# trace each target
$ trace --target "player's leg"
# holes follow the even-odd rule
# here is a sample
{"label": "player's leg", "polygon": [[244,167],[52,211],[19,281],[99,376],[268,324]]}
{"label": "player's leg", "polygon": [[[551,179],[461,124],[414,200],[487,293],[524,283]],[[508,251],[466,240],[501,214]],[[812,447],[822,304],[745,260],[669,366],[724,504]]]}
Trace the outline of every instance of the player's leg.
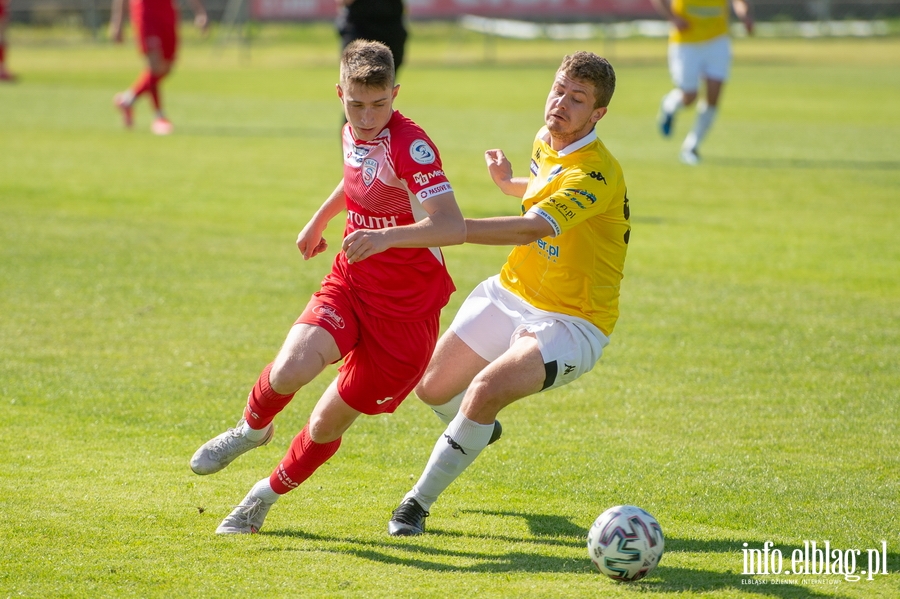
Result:
{"label": "player's leg", "polygon": [[580,323],[537,316],[523,315],[523,323],[516,328],[507,351],[477,374],[468,388],[460,411],[437,442],[427,465],[418,481],[395,512],[389,525],[389,533],[393,535],[419,534],[424,531],[424,521],[433,502],[474,460],[489,442],[492,427],[490,423],[504,407],[523,397],[568,384],[593,368],[609,340],[596,328]]}
{"label": "player's leg", "polygon": [[274,432],[273,420],[291,400],[297,391],[317,376],[329,364],[338,361],[342,354],[335,339],[330,332],[318,326],[301,322],[292,327],[275,361],[264,368],[248,397],[242,418],[235,427],[217,436],[200,447],[191,459],[191,469],[198,474],[210,474],[220,471],[242,454],[268,443]]}
{"label": "player's leg", "polygon": [[154,109],[154,120],[151,126],[151,131],[157,135],[170,135],[173,131],[173,125],[166,117],[162,107],[161,96],[161,82],[171,71],[175,58],[177,47],[177,26],[173,14],[170,20],[166,20],[158,25],[159,37],[158,51],[148,56],[150,70],[153,75],[153,84],[149,91]]}
{"label": "player's leg", "polygon": [[438,497],[477,457],[489,443],[495,428],[496,416],[502,408],[523,397],[540,391],[546,377],[543,358],[536,339],[529,333],[518,337],[504,354],[489,364],[476,375],[467,389],[461,408],[439,439],[419,480],[392,515],[388,528],[390,535],[415,535],[424,532],[424,521],[431,506]]}
{"label": "player's leg", "polygon": [[0,0],[0,81],[12,81],[16,78],[7,70],[6,65],[7,34],[7,30],[9,15],[8,9],[4,3],[6,0]]}
{"label": "player's leg", "polygon": [[157,114],[159,110],[159,103],[158,86],[161,79],[167,75],[172,65],[164,59],[158,38],[149,38],[141,42],[145,52],[146,66],[142,71],[129,89],[114,95],[114,105],[121,111],[126,128],[131,128],[133,124],[133,107],[136,101],[144,94],[150,94]]}
{"label": "player's leg", "polygon": [[479,355],[451,329],[446,332],[439,341],[426,371],[415,390],[418,397],[431,408],[442,421],[448,423],[456,416],[467,388],[477,374],[487,366],[490,362]]}
{"label": "player's leg", "polygon": [[306,480],[323,464],[335,454],[340,446],[342,436],[360,414],[343,401],[337,391],[337,385],[334,381],[319,400],[307,424],[295,438],[283,459],[270,476],[257,482],[236,508],[227,516],[216,530],[217,534],[243,534],[256,533],[261,528],[270,509],[279,498],[297,487]]}
{"label": "player's leg", "polygon": [[727,36],[723,36],[703,45],[702,67],[706,88],[706,100],[698,103],[696,118],[692,129],[688,134],[683,142],[680,156],[683,162],[690,165],[696,165],[700,161],[699,148],[716,118],[718,111],[718,106],[723,86],[729,75],[731,60],[731,47],[730,40]]}
{"label": "player's leg", "polygon": [[670,74],[674,86],[662,99],[657,119],[657,123],[661,134],[665,137],[669,137],[672,132],[676,115],[683,108],[692,104],[696,98],[696,92],[699,81],[699,75],[693,44],[669,43],[668,58]]}
{"label": "player's leg", "polygon": [[476,375],[509,348],[509,341],[518,324],[502,307],[495,303],[496,295],[492,290],[497,283],[492,278],[479,284],[463,302],[448,330],[440,339],[423,377],[416,389],[416,395],[427,404],[446,425],[456,416],[467,388]]}

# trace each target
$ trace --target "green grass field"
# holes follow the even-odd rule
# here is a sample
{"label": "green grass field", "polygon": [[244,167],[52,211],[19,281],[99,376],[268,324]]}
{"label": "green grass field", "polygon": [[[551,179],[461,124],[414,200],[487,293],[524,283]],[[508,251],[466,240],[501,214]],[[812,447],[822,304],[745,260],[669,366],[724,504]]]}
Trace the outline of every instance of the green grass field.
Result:
{"label": "green grass field", "polygon": [[[443,26],[415,26],[396,107],[422,124],[442,150],[446,170],[467,216],[515,214],[518,205],[492,187],[482,161],[484,149],[502,147],[522,175],[555,68],[564,53],[585,48],[608,54],[618,69],[618,92],[597,131],[624,166],[634,222],[618,325],[599,367],[571,386],[520,402],[502,413],[505,434],[435,505],[424,537],[393,539],[386,534],[386,519],[420,472],[443,425],[413,397],[392,416],[363,418],[346,434],[342,448],[315,476],[272,509],[261,535],[220,539],[212,531],[255,481],[272,471],[330,377],[303,389],[278,420],[276,440],[213,477],[194,476],[187,462],[198,445],[238,420],[247,392],[330,265],[332,253],[305,263],[293,245],[297,233],[340,178],[337,42],[325,26],[261,29],[249,49],[188,36],[176,71],[163,89],[176,134],[166,139],[150,135],[147,102],[140,104],[135,132],[123,132],[110,98],[133,81],[141,62],[134,48],[87,41],[74,33],[12,29],[9,62],[21,81],[0,87],[0,262],[0,597],[617,598],[621,597],[890,598],[900,597],[900,236],[900,115],[900,40],[741,40],[720,115],[696,169],[677,163],[677,147],[693,116],[683,115],[673,140],[661,140],[653,124],[659,99],[669,88],[663,41],[497,43],[487,61],[481,39]],[[606,507],[627,503],[644,507],[662,522],[668,548],[659,568],[641,584],[619,585],[593,572],[583,544],[587,528]],[[889,574],[850,582],[843,576],[750,576],[743,572],[743,548],[761,548],[769,540],[789,558],[806,540],[861,552],[856,571],[867,569],[867,550],[887,546]],[[459,290],[444,313],[445,326],[469,290],[501,265],[506,249],[463,245],[444,251]],[[327,236],[336,248],[341,228],[333,223]]]}

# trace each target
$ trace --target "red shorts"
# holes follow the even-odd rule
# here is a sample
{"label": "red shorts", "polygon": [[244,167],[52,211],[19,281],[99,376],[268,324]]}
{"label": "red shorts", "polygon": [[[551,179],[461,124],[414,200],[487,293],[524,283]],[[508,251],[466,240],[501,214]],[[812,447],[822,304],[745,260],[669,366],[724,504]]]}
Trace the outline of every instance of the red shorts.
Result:
{"label": "red shorts", "polygon": [[323,283],[322,289],[315,293],[295,324],[304,323],[322,327],[334,337],[344,361],[339,370],[337,389],[342,399],[355,410],[370,415],[393,412],[413,390],[421,378],[436,346],[440,324],[439,312],[424,321],[404,322],[371,316],[352,291],[329,277]]}
{"label": "red shorts", "polygon": [[[138,45],[143,54],[147,54],[157,49],[166,61],[172,62],[176,55],[178,42],[177,35],[177,13],[169,0],[132,0],[130,4],[131,12],[131,19]],[[149,1],[154,3],[148,6]]]}
{"label": "red shorts", "polygon": [[1,22],[6,15],[7,11],[7,9],[4,0],[0,0],[0,20]]}

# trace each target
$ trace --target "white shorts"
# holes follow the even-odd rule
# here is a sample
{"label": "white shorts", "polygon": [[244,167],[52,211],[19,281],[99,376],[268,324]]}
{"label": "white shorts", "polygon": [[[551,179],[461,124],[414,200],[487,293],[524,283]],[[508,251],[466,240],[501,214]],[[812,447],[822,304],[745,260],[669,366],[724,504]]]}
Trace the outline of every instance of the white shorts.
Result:
{"label": "white shorts", "polygon": [[669,68],[673,83],[681,90],[687,92],[694,92],[698,90],[701,78],[725,82],[729,76],[732,57],[731,42],[729,35],[722,35],[706,42],[694,43],[670,43],[668,52]]}
{"label": "white shorts", "polygon": [[451,330],[480,356],[486,360],[493,361],[500,357],[520,335],[527,332],[534,335],[545,363],[545,380],[542,390],[563,386],[590,371],[600,358],[609,340],[598,328],[584,319],[537,309],[503,287],[497,275],[479,284],[466,299],[450,326]]}

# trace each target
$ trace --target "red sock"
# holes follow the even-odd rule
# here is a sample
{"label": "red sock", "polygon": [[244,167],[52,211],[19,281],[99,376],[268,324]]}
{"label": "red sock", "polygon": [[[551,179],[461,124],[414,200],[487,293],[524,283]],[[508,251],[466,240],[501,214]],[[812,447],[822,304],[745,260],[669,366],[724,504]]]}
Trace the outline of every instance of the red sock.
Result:
{"label": "red sock", "polygon": [[308,478],[323,464],[336,453],[341,443],[341,438],[328,443],[320,444],[311,440],[308,430],[308,423],[294,439],[286,455],[270,477],[270,486],[277,494],[284,494],[297,487]]}
{"label": "red sock", "polygon": [[273,364],[269,364],[264,369],[249,395],[247,405],[244,411],[244,418],[250,427],[257,430],[263,429],[270,424],[275,417],[294,397],[294,393],[283,395],[278,393],[271,388],[269,376]]}
{"label": "red sock", "polygon": [[154,76],[154,80],[152,85],[149,90],[154,108],[157,113],[161,113],[161,107],[159,87],[159,83],[164,76]]}
{"label": "red sock", "polygon": [[155,75],[148,69],[141,74],[132,86],[131,90],[135,99],[146,92],[150,92],[154,102],[154,106],[158,109],[158,84],[162,77]]}
{"label": "red sock", "polygon": [[0,43],[0,65],[2,65],[5,61],[5,53],[6,47],[5,43]]}

